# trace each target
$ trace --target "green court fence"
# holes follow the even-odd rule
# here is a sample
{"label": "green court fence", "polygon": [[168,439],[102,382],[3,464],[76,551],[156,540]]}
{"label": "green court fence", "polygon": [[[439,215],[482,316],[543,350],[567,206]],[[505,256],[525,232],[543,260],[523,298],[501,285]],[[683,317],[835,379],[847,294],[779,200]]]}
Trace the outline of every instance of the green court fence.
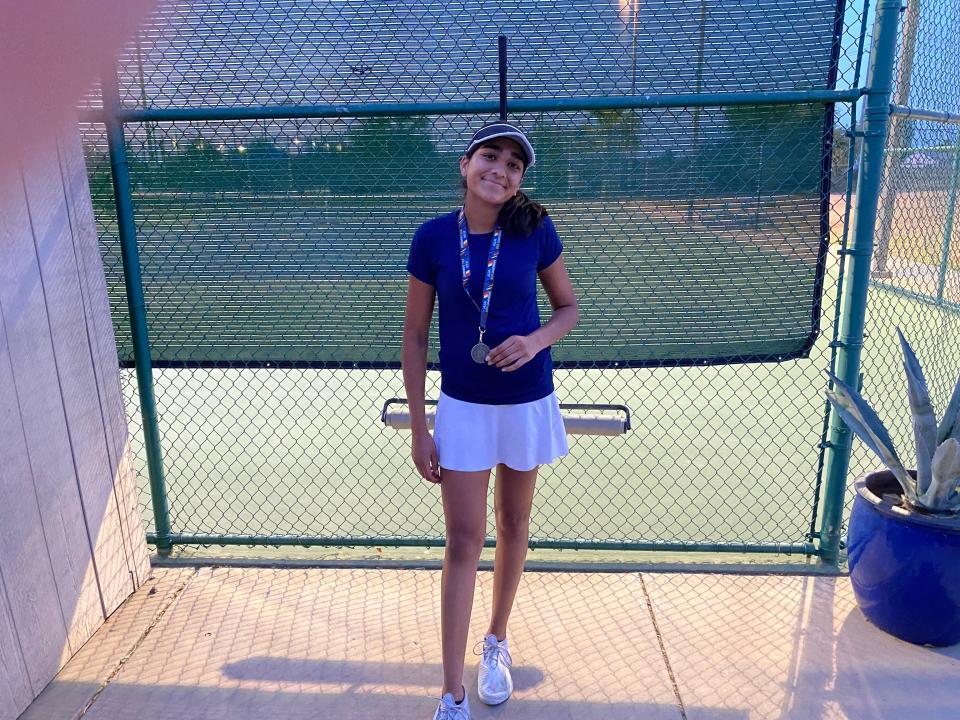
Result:
{"label": "green court fence", "polygon": [[[478,1],[303,2],[299,0],[231,0],[227,2],[163,2],[85,103],[81,116],[136,458],[140,466],[148,536],[164,554],[175,544],[441,545],[444,527],[436,488],[419,479],[409,458],[409,436],[380,422],[383,400],[404,395],[399,356],[409,241],[419,222],[458,206],[457,157],[474,127],[498,115],[497,36],[509,36],[509,116],[531,134],[539,157],[524,186],[547,206],[557,225],[581,308],[581,324],[553,350],[560,402],[628,406],[634,428],[620,437],[572,436],[570,456],[542,471],[531,527],[533,547],[803,553],[835,562],[841,549],[847,477],[876,464],[831,414],[823,396],[830,368],[879,404],[909,458],[893,327],[902,326],[927,364],[935,399],[944,400],[960,361],[953,325],[958,309],[956,214],[960,78],[954,58],[960,16],[948,0],[846,4],[842,0]],[[427,396],[436,397],[440,379],[432,363]]]}

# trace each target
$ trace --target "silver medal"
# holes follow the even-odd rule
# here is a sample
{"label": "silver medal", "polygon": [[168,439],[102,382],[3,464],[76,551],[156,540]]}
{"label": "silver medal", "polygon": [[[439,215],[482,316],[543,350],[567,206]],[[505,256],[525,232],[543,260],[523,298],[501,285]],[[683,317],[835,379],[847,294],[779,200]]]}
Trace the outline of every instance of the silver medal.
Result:
{"label": "silver medal", "polygon": [[479,364],[484,364],[486,360],[486,357],[490,351],[490,349],[485,343],[479,342],[471,348],[470,354],[473,361]]}

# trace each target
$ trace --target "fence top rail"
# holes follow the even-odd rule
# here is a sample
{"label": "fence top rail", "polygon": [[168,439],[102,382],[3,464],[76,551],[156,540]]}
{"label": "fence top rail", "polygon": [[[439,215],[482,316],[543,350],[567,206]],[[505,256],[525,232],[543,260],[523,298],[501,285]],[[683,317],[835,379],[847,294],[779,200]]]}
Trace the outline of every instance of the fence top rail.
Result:
{"label": "fence top rail", "polygon": [[943,111],[929,109],[917,108],[895,104],[891,104],[891,114],[908,119],[929,121],[960,125],[960,114]]}
{"label": "fence top rail", "polygon": [[[252,107],[188,107],[153,109],[119,109],[114,116],[122,122],[186,121],[315,118],[492,114],[499,112],[499,101],[469,101],[465,102],[425,102],[332,104],[326,105],[268,105]],[[841,90],[818,90],[763,92],[726,92],[533,99],[517,99],[509,103],[511,113],[621,109],[715,107],[749,105],[776,105],[806,103],[830,104],[856,101],[867,91],[862,88]],[[86,122],[103,122],[104,110],[81,111],[80,120]]]}

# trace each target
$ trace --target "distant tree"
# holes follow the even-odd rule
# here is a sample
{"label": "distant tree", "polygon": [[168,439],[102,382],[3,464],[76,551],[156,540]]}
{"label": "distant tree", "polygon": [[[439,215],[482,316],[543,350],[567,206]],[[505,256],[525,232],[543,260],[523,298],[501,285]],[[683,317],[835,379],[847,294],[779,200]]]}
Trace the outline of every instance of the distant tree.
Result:
{"label": "distant tree", "polygon": [[112,208],[113,203],[112,178],[112,173],[109,153],[85,147],[85,156],[89,186],[92,200],[95,207],[99,211],[106,207]]}
{"label": "distant tree", "polygon": [[613,108],[611,109],[603,109],[594,111],[593,114],[597,121],[597,125],[602,133],[608,136],[621,132],[628,127],[633,115],[632,110],[623,108]]}
{"label": "distant tree", "polygon": [[359,155],[375,156],[390,158],[402,155],[434,153],[434,147],[429,135],[430,125],[427,117],[373,117],[360,120],[352,126],[348,136],[348,140],[351,150]]}
{"label": "distant tree", "polygon": [[426,117],[376,117],[360,119],[354,124],[347,135],[347,148],[351,165],[349,178],[346,183],[353,192],[428,192],[431,186],[449,177],[449,168],[441,167],[441,156],[437,151],[430,136],[430,123]]}
{"label": "distant tree", "polygon": [[242,188],[252,191],[279,191],[292,189],[292,171],[291,156],[283,149],[278,147],[273,139],[267,136],[263,136],[244,143],[231,152],[228,157],[234,179],[239,180]]}
{"label": "distant tree", "polygon": [[799,104],[767,106],[734,106],[725,109],[726,139],[713,148],[706,149],[712,156],[712,162],[704,166],[713,168],[715,185],[738,194],[760,192],[764,194],[790,194],[816,191],[819,185],[824,112],[821,105]]}
{"label": "distant tree", "polygon": [[229,169],[229,162],[222,151],[206,138],[195,138],[189,141],[181,142],[173,152],[162,152],[155,155],[159,164],[148,158],[146,152],[131,157],[131,180],[135,185],[139,182],[147,182],[151,189],[157,188],[169,191],[184,192],[208,192],[226,189],[230,182],[225,175]]}
{"label": "distant tree", "polygon": [[643,180],[639,173],[638,158],[641,147],[638,118],[635,110],[628,108],[613,108],[592,111],[595,121],[584,127],[581,136],[585,144],[581,170],[585,175],[590,185],[605,193],[636,192]]}
{"label": "distant tree", "polygon": [[578,133],[570,133],[569,129],[541,116],[531,130],[527,133],[537,153],[537,163],[525,176],[524,184],[539,198],[562,197],[567,195],[570,189],[570,159]]}
{"label": "distant tree", "polygon": [[644,162],[643,166],[644,170],[642,191],[644,195],[659,198],[690,198],[690,177],[696,170],[694,163],[695,159],[688,153],[676,153],[671,150],[667,150]]}
{"label": "distant tree", "polygon": [[845,191],[848,178],[848,172],[856,173],[856,167],[851,171],[849,167],[850,153],[859,151],[859,141],[852,143],[847,129],[840,127],[835,127],[833,133],[832,164],[832,188],[836,193]]}

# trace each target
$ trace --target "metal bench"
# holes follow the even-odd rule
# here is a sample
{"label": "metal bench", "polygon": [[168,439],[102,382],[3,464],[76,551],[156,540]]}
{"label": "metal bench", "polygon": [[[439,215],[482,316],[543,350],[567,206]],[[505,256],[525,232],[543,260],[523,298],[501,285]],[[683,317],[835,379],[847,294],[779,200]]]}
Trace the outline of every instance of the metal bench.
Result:
{"label": "metal bench", "polygon": [[[560,404],[566,434],[614,436],[624,434],[631,429],[630,409],[623,405],[577,404]],[[391,410],[391,405],[408,405],[406,398],[392,398],[385,401],[381,415],[382,422],[389,427],[399,430],[409,430],[411,426],[409,410],[405,409]],[[427,410],[426,417],[428,428],[433,429],[435,412]],[[607,411],[620,413],[616,415],[597,414],[597,411]],[[428,400],[425,405],[435,408],[437,401]]]}

